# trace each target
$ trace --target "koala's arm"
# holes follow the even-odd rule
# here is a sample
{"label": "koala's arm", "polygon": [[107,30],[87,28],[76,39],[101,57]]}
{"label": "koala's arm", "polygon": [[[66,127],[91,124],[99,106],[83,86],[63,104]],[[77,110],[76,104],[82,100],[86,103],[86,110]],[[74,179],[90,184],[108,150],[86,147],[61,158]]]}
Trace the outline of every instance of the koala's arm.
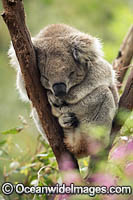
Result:
{"label": "koala's arm", "polygon": [[[109,87],[103,85],[99,87],[94,90],[87,96],[82,100],[76,104],[75,105],[73,104],[66,106],[62,107],[60,111],[60,112],[65,113],[71,112],[76,114],[76,115],[80,121],[85,122],[94,122],[105,125],[106,127],[106,124],[111,123],[115,114],[115,112],[117,108],[113,93],[112,92]],[[108,120],[108,123],[107,122]]]}
{"label": "koala's arm", "polygon": [[[75,104],[69,104],[64,106],[60,104],[59,106],[54,106],[54,104],[57,103],[56,98],[51,94],[52,101],[55,103],[51,104],[53,113],[54,116],[58,117],[60,125],[64,128],[73,128],[72,123],[74,125],[80,123],[91,123],[104,126],[109,128],[110,130],[112,122],[112,121],[116,111],[117,107],[113,94],[109,87],[105,86],[101,86],[92,91],[92,92],[79,102]],[[76,120],[77,117],[77,122]]]}

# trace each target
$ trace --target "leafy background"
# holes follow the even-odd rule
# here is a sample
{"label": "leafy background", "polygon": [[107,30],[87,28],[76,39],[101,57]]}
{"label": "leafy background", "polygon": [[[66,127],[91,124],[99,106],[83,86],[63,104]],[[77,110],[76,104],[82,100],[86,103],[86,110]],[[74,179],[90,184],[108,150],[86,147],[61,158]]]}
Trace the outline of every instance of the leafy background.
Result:
{"label": "leafy background", "polygon": [[[7,54],[8,48],[10,43],[10,39],[8,31],[1,17],[0,20],[0,185],[5,181],[10,181],[14,183],[21,182],[29,184],[33,181],[33,185],[37,179],[37,173],[40,168],[47,165],[47,168],[42,170],[44,174],[44,184],[48,185],[55,181],[56,182],[58,178],[58,174],[56,171],[56,163],[50,148],[42,140],[39,135],[32,120],[29,116],[30,112],[30,106],[20,101],[18,94],[15,88],[15,83],[16,75],[14,71],[10,66]],[[102,0],[104,1],[96,0],[31,0],[24,0],[24,4],[26,13],[26,21],[32,36],[38,33],[40,29],[49,24],[58,23],[63,23],[68,24],[77,28],[84,32],[91,34],[101,39],[103,46],[106,60],[107,59],[111,64],[116,56],[123,39],[133,21],[133,0]],[[3,198],[7,199],[26,199],[29,197],[12,196]],[[83,173],[87,165],[87,161],[82,159],[81,164]],[[2,4],[0,1],[0,10],[2,13]],[[55,178],[50,178],[50,174],[54,174]]]}

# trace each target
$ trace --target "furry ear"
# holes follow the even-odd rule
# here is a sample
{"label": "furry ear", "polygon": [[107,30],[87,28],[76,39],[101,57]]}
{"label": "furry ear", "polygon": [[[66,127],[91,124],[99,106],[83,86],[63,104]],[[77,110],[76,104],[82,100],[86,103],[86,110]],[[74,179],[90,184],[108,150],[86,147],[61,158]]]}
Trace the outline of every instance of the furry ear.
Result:
{"label": "furry ear", "polygon": [[103,55],[102,46],[100,42],[97,38],[90,36],[90,35],[79,32],[78,32],[76,33],[75,33],[70,36],[71,40],[72,50],[74,59],[82,64],[86,64],[85,63],[94,61],[96,58],[104,56]]}

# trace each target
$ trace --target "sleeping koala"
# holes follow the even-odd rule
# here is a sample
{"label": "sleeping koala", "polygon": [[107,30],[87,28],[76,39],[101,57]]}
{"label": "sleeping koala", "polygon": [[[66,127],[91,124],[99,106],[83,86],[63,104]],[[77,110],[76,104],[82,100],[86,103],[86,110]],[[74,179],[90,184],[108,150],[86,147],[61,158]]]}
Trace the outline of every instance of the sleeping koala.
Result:
{"label": "sleeping koala", "polygon": [[[53,115],[58,118],[59,123],[64,131],[64,142],[67,147],[76,157],[80,157],[90,155],[94,155],[101,151],[108,145],[111,127],[118,103],[118,93],[116,87],[115,73],[111,65],[107,61],[103,59],[103,53],[101,49],[101,45],[98,39],[87,34],[81,32],[69,26],[62,24],[56,24],[54,25],[50,25],[43,29],[37,36],[32,39],[37,56],[37,61],[41,76],[40,79],[42,84],[47,90],[48,100],[51,106]],[[18,61],[17,61],[13,47],[9,48],[9,56],[11,59],[11,64],[17,69],[17,87],[21,96],[24,101],[29,101],[24,85],[24,81],[21,72]],[[32,114],[38,128],[41,133],[43,132],[36,110],[33,107]]]}

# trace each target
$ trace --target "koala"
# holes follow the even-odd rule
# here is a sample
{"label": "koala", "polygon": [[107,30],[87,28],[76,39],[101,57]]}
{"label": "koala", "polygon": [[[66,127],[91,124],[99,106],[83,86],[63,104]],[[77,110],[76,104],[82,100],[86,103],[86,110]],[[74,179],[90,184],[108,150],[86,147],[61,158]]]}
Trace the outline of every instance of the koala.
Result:
{"label": "koala", "polygon": [[[81,32],[74,28],[64,24],[54,24],[46,27],[42,30],[32,40],[37,56],[37,62],[40,72],[40,80],[42,85],[47,91],[48,100],[51,106],[53,116],[58,117],[58,121],[64,132],[64,143],[69,150],[71,152],[77,157],[81,157],[89,155],[94,155],[106,148],[109,143],[110,133],[113,119],[117,109],[118,103],[118,93],[116,85],[116,76],[112,67],[103,57],[102,45],[98,39],[90,35]],[[11,60],[11,63],[17,71],[17,79],[16,84],[21,97],[25,102],[29,101],[24,84],[23,76],[22,76],[19,64],[17,60],[12,44],[9,50],[9,56]],[[44,133],[35,108],[32,108],[32,115],[39,130],[44,137]]]}

